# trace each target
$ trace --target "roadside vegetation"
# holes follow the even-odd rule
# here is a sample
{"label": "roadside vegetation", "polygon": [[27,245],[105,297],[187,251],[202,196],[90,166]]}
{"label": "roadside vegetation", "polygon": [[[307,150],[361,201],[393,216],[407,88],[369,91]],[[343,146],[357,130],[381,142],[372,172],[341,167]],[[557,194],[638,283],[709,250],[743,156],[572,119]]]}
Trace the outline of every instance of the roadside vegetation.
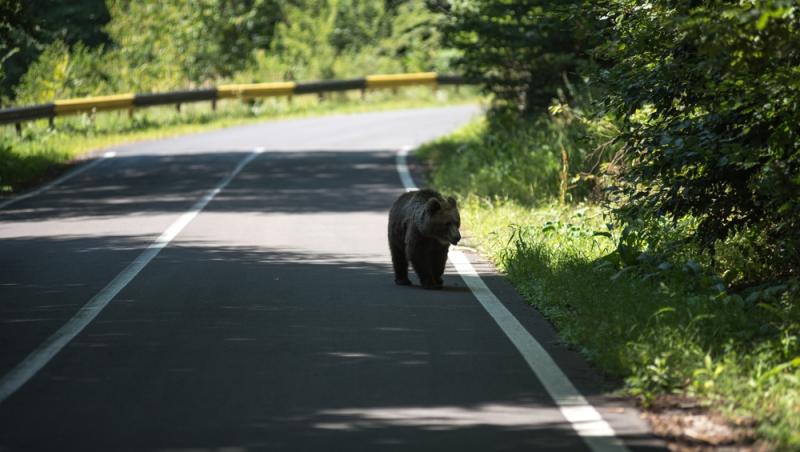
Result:
{"label": "roadside vegetation", "polygon": [[794,2],[760,1],[738,3],[615,1],[594,2],[566,1],[512,2],[513,16],[506,2],[485,0],[450,6],[445,31],[447,42],[464,52],[459,64],[464,72],[482,80],[485,91],[493,95],[494,105],[485,118],[418,151],[429,167],[432,186],[461,195],[462,216],[472,245],[489,255],[530,302],[553,322],[567,342],[580,349],[600,369],[624,379],[626,390],[647,407],[666,397],[686,397],[723,414],[734,424],[753,429],[751,437],[780,450],[800,448],[800,224],[800,139],[798,133],[800,94],[796,80],[800,59],[800,10]]}
{"label": "roadside vegetation", "polygon": [[[46,103],[58,99],[132,92],[143,93],[203,88],[224,83],[303,81],[359,77],[367,74],[430,71],[447,72],[456,51],[441,46],[441,34],[437,26],[441,14],[428,9],[422,0],[376,2],[367,0],[301,0],[297,1],[255,0],[232,2],[222,0],[141,2],[124,0],[36,1],[13,0],[0,2],[0,107]],[[130,119],[125,112],[57,118],[53,130],[43,121],[25,123],[20,137],[11,124],[0,129],[0,195],[16,191],[54,175],[82,153],[126,141],[159,137],[273,118],[311,114],[425,106],[476,99],[474,91],[444,89],[432,93],[430,89],[410,88],[394,93],[367,92],[362,100],[360,93],[329,95],[323,101],[313,96],[295,96],[290,104],[286,99],[271,99],[245,104],[221,101],[215,113],[208,104],[184,105],[181,112],[166,107],[137,110]]]}

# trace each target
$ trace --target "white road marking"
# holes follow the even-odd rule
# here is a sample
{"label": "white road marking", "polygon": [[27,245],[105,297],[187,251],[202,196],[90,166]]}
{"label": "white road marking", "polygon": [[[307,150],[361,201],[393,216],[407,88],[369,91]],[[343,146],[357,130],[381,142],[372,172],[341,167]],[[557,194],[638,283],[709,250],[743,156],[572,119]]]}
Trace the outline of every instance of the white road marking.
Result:
{"label": "white road marking", "polygon": [[74,170],[70,171],[56,179],[34,190],[19,195],[7,200],[0,202],[0,210],[19,201],[33,197],[62,183],[83,173],[108,159],[113,158],[116,154],[115,152],[111,151],[103,154],[102,157],[91,162],[82,165]]}
{"label": "white road marking", "polygon": [[126,285],[130,283],[145,267],[155,257],[207,206],[210,201],[234,179],[244,167],[265,150],[257,147],[246,157],[239,162],[232,172],[172,224],[147,248],[106,286],[90,300],[65,324],[0,380],[0,404],[26,383],[93,320]]}
{"label": "white road marking", "polygon": [[[499,300],[480,277],[464,253],[451,249],[449,257],[460,276],[482,306],[511,341],[557,405],[561,413],[592,450],[597,452],[612,451],[621,452],[629,450],[616,435],[613,429],[575,387],[547,352],[541,345]],[[407,163],[407,154],[414,147],[405,146],[397,152],[397,170],[407,192],[418,189],[410,175]]]}
{"label": "white road marking", "polygon": [[413,149],[413,146],[403,146],[398,152],[396,156],[396,164],[399,175],[403,185],[406,189],[407,192],[416,190],[417,189],[408,169],[407,160],[407,155],[410,150]]}

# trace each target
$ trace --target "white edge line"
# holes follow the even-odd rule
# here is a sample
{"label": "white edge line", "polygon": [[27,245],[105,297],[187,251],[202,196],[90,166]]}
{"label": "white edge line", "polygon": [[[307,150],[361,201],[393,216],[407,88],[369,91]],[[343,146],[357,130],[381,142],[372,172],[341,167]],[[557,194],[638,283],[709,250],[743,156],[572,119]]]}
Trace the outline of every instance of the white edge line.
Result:
{"label": "white edge line", "polygon": [[116,152],[110,151],[104,153],[101,157],[83,165],[36,189],[28,192],[23,193],[0,203],[0,210],[12,204],[35,196],[81,174],[106,160],[116,156]]}
{"label": "white edge line", "polygon": [[[511,341],[557,405],[562,415],[593,451],[627,451],[628,449],[616,435],[615,431],[575,387],[543,347],[498,299],[480,277],[464,253],[460,251],[450,250],[449,257],[457,271],[477,300]],[[403,146],[397,153],[397,170],[407,192],[418,190],[410,174],[407,164],[407,156],[414,146]]]}
{"label": "white edge line", "polygon": [[396,159],[396,165],[401,181],[407,192],[417,190],[417,188],[410,173],[407,163],[407,155],[413,148],[413,146],[408,145],[403,147],[397,152]]}
{"label": "white edge line", "polygon": [[161,252],[208,204],[212,199],[234,179],[243,168],[264,151],[264,148],[256,148],[246,157],[241,160],[233,171],[167,228],[163,233],[109,283],[91,299],[69,320],[0,380],[0,404],[25,384],[94,319],[127,284],[131,282],[147,264]]}

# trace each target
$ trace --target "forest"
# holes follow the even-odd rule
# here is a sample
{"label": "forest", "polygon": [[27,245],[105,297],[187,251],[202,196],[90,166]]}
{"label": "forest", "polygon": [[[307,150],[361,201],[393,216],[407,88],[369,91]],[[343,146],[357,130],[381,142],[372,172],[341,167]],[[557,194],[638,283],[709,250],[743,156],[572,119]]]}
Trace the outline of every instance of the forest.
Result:
{"label": "forest", "polygon": [[231,82],[332,79],[378,73],[429,71],[461,73],[480,87],[490,103],[485,118],[420,150],[435,187],[459,194],[476,245],[497,263],[521,292],[559,328],[563,336],[604,371],[624,379],[626,390],[648,406],[668,395],[685,394],[751,427],[747,437],[781,448],[800,447],[800,97],[800,7],[795,0],[286,0],[169,0],[154,2],[85,0],[77,2],[4,0],[0,5],[0,102],[3,106],[35,104],[61,98],[125,92],[153,92]]}
{"label": "forest", "polygon": [[196,87],[227,81],[241,82],[328,79],[369,74],[441,70],[448,67],[451,52],[442,49],[432,16],[422,1],[316,0],[281,1],[269,0],[228,1],[224,0],[172,0],[157,2],[87,0],[67,3],[55,0],[5,0],[0,18],[0,91],[4,105],[22,105],[62,98],[125,92],[153,92]]}

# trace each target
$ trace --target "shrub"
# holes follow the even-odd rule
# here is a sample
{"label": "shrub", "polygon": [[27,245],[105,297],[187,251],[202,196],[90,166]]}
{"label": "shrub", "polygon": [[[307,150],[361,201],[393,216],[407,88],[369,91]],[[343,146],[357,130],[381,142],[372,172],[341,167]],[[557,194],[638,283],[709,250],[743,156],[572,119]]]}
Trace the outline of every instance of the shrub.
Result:
{"label": "shrub", "polygon": [[114,92],[113,75],[109,61],[104,57],[102,48],[91,49],[79,43],[71,49],[61,41],[56,41],[46,47],[36,62],[32,64],[23,77],[16,89],[16,100],[18,104],[38,104],[64,98],[106,94]]}
{"label": "shrub", "polygon": [[690,216],[699,222],[687,235],[713,253],[716,244],[733,234],[751,229],[763,232],[763,247],[757,251],[771,257],[773,278],[795,277],[800,264],[800,133],[796,127],[800,119],[800,86],[796,83],[800,61],[800,9],[792,1],[770,0],[723,5],[715,2],[678,1],[665,4],[646,2],[606,1],[601,8],[610,24],[611,37],[597,52],[617,64],[601,75],[609,88],[604,104],[620,116],[626,165],[620,182],[616,212],[628,225],[640,221],[645,229],[663,215],[676,220]]}

